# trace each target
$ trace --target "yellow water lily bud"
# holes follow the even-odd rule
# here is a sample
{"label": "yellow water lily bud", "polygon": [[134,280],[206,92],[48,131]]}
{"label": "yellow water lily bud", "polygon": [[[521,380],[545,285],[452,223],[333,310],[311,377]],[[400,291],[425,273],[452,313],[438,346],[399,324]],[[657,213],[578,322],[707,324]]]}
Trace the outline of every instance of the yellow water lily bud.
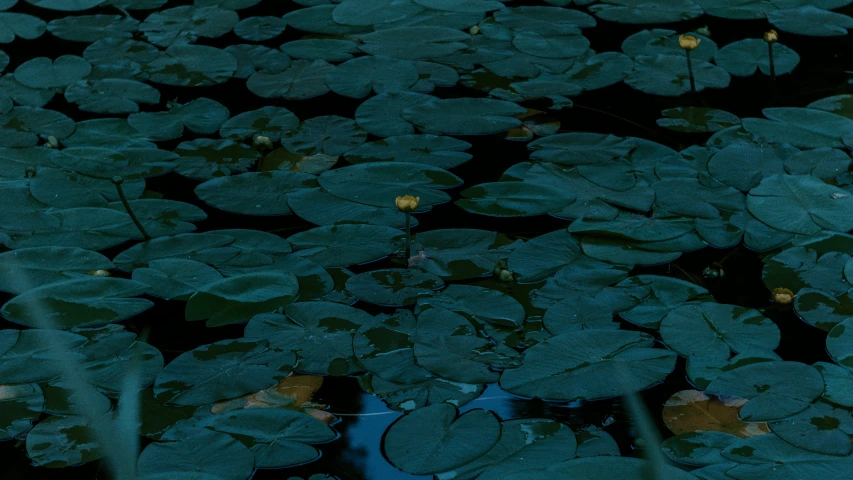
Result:
{"label": "yellow water lily bud", "polygon": [[772,29],[764,33],[764,40],[769,43],[777,42],[778,40],[778,35],[776,31]]}
{"label": "yellow water lily bud", "polygon": [[481,32],[478,25],[473,25],[475,26],[470,27],[469,32],[471,35],[475,35]]}
{"label": "yellow water lily bud", "polygon": [[775,303],[784,304],[789,304],[794,300],[795,294],[790,290],[786,288],[781,287],[775,288],[772,292],[772,298]]}
{"label": "yellow water lily bud", "polygon": [[711,36],[711,33],[707,25],[700,28],[696,29],[696,33],[706,36]]}
{"label": "yellow water lily bud", "polygon": [[404,212],[411,212],[415,210],[418,206],[419,202],[419,197],[415,197],[408,195],[406,195],[401,197],[397,197],[395,202],[397,207],[399,211]]}
{"label": "yellow water lily bud", "polygon": [[273,150],[273,142],[269,137],[265,136],[256,136],[253,140],[253,147],[257,150]]}
{"label": "yellow water lily bud", "polygon": [[513,274],[509,270],[503,269],[500,273],[499,279],[504,282],[509,282],[513,280]]}
{"label": "yellow water lily bud", "polygon": [[679,44],[680,48],[690,51],[696,49],[700,43],[700,39],[689,35],[680,35],[679,38]]}
{"label": "yellow water lily bud", "polygon": [[97,269],[99,270],[90,270],[88,273],[89,275],[97,277],[108,277],[112,275],[109,271],[101,269]]}

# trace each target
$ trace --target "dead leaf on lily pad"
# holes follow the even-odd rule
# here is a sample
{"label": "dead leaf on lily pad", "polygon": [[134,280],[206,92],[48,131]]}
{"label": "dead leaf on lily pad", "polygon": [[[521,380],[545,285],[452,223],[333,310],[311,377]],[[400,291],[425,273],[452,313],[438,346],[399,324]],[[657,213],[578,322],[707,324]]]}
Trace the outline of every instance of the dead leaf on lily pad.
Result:
{"label": "dead leaf on lily pad", "polygon": [[277,385],[253,394],[248,394],[237,398],[214,403],[211,407],[211,412],[215,414],[224,413],[238,409],[261,408],[283,408],[292,410],[301,411],[329,425],[337,419],[334,415],[322,409],[327,405],[313,403],[313,396],[323,383],[323,377],[310,375],[292,375],[280,381]]}
{"label": "dead leaf on lily pad", "polygon": [[665,402],[662,415],[665,424],[675,435],[699,431],[717,431],[729,433],[743,438],[766,434],[770,432],[766,423],[751,423],[740,420],[737,413],[746,400],[734,397],[723,398],[707,394],[698,390],[684,390],[674,394]]}

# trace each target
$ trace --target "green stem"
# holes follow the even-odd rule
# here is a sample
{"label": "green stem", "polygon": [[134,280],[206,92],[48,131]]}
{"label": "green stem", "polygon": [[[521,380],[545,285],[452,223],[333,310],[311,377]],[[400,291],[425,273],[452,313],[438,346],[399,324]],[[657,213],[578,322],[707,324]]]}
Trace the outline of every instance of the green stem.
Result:
{"label": "green stem", "polygon": [[686,54],[687,62],[689,77],[690,87],[691,93],[695,94],[696,92],[695,82],[694,75],[692,69],[692,61],[691,57],[690,50],[685,50]]}
{"label": "green stem", "polygon": [[408,261],[411,256],[410,250],[411,246],[411,213],[406,211],[405,216],[406,220],[405,224],[406,232],[405,255],[406,262],[408,266]]}
{"label": "green stem", "polygon": [[146,231],[141,223],[133,211],[124,193],[121,184],[124,182],[123,177],[119,176],[114,176],[112,181],[116,186],[119,197],[128,214],[146,241],[153,239]]}
{"label": "green stem", "polygon": [[773,53],[773,42],[768,42],[769,63],[770,73],[771,78],[775,79],[776,75],[775,70],[775,63]]}

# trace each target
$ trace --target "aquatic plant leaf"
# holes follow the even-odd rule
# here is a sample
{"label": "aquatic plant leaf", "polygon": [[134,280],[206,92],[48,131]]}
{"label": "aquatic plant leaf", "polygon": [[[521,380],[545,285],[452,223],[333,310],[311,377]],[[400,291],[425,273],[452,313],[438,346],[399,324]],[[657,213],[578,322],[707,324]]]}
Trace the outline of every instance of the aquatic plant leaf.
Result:
{"label": "aquatic plant leaf", "polygon": [[159,442],[154,442],[146,446],[140,454],[137,464],[137,472],[142,478],[151,479],[173,478],[190,472],[205,480],[241,480],[249,477],[254,470],[255,460],[253,452],[243,444],[229,435],[205,428],[186,428],[165,437]]}
{"label": "aquatic plant leaf", "polygon": [[223,276],[215,269],[203,263],[187,259],[173,258],[165,258],[149,261],[148,267],[138,268],[133,271],[132,279],[148,285],[147,294],[169,300],[187,300],[192,295],[204,287],[217,281],[222,280]]}
{"label": "aquatic plant leaf", "polygon": [[[658,54],[654,56],[639,55],[634,60],[634,70],[625,79],[625,83],[634,88],[649,94],[665,96],[679,96],[691,91],[686,57],[681,55]],[[692,66],[696,91],[701,91],[707,88],[724,88],[729,85],[731,78],[728,72],[717,66],[708,62],[693,62]]]}
{"label": "aquatic plant leaf", "polygon": [[571,193],[553,186],[513,181],[502,181],[477,185],[460,192],[464,198],[456,201],[456,205],[469,212],[484,215],[498,217],[518,217],[539,215],[560,210],[572,202],[575,198]]}
{"label": "aquatic plant leaf", "polygon": [[306,444],[327,442],[336,438],[336,433],[322,422],[305,413],[284,409],[256,408],[254,409],[240,409],[228,412],[206,416],[197,420],[191,419],[178,424],[174,429],[184,429],[186,424],[232,435],[252,451],[255,456],[255,468],[281,468],[316,460],[320,454],[317,449]]}
{"label": "aquatic plant leaf", "polygon": [[361,224],[341,224],[337,225],[318,227],[292,235],[287,239],[294,249],[294,253],[317,263],[325,267],[343,267],[375,261],[388,256],[401,248],[404,235],[399,230],[389,227]]}
{"label": "aquatic plant leaf", "polygon": [[740,119],[735,115],[725,111],[711,108],[697,107],[679,107],[662,111],[663,118],[658,119],[656,123],[662,127],[681,132],[693,133],[696,132],[715,132],[740,124]]}
{"label": "aquatic plant leaf", "polygon": [[750,350],[773,350],[778,347],[781,337],[780,330],[773,321],[760,314],[757,310],[711,302],[703,302],[680,306],[670,311],[662,321],[660,327],[661,338],[668,346],[683,356],[695,355],[712,358],[729,358],[732,353],[738,353]]}
{"label": "aquatic plant leaf", "polygon": [[771,433],[766,423],[752,422],[747,423],[738,417],[738,410],[745,403],[743,399],[709,395],[701,391],[695,390],[683,390],[674,394],[664,403],[662,415],[664,423],[670,431],[677,435],[688,434],[693,432],[710,431],[722,432],[745,438]]}
{"label": "aquatic plant leaf", "polygon": [[353,334],[364,324],[372,320],[370,315],[356,308],[331,302],[299,302],[286,306],[283,314],[260,314],[252,318],[245,329],[245,338],[266,339],[274,347],[295,352],[300,360],[296,369],[302,372],[314,374],[340,376],[354,373],[363,369],[356,361],[353,351]]}
{"label": "aquatic plant leaf", "polygon": [[211,327],[248,322],[255,314],[275,312],[295,299],[300,288],[297,278],[291,273],[270,271],[235,275],[205,286],[191,296],[187,303],[185,316],[188,321],[206,320],[206,326]]}
{"label": "aquatic plant leaf", "polygon": [[828,455],[845,456],[853,452],[853,442],[850,438],[850,434],[853,430],[853,415],[846,409],[833,407],[826,402],[816,402],[803,411],[779,422],[774,422],[769,424],[773,433],[783,440],[797,447],[810,451]]}
{"label": "aquatic plant leaf", "polygon": [[6,320],[32,327],[39,327],[43,321],[53,322],[56,328],[66,328],[86,326],[99,326],[133,317],[153,306],[152,301],[132,297],[145,293],[146,285],[127,279],[103,277],[90,277],[67,280],[39,287],[28,290],[4,304],[0,312]]}
{"label": "aquatic plant leaf", "polygon": [[405,120],[417,126],[426,133],[458,135],[482,135],[506,131],[521,125],[521,121],[513,117],[527,112],[524,108],[514,103],[500,100],[477,98],[459,98],[455,99],[439,99],[406,108],[400,113]]}
{"label": "aquatic plant leaf", "polygon": [[339,198],[375,207],[393,207],[395,197],[403,195],[419,197],[419,209],[446,202],[451,198],[443,190],[458,186],[462,183],[461,178],[443,169],[426,165],[401,162],[369,162],[326,171],[318,177],[319,184],[325,191]]}
{"label": "aquatic plant leaf", "polygon": [[108,258],[96,252],[72,247],[37,247],[14,250],[0,254],[0,270],[10,273],[0,280],[0,290],[18,295],[29,289],[70,279],[81,274],[94,270],[108,270],[114,267]]}
{"label": "aquatic plant leaf", "polygon": [[[389,427],[383,440],[383,448],[390,461],[400,469],[413,474],[425,474],[442,472],[464,465],[486,453],[497,443],[500,437],[500,423],[492,412],[478,409],[470,411],[457,418],[457,409],[450,404],[440,403],[416,410],[402,417]],[[412,442],[411,438],[419,438],[418,442]]]}
{"label": "aquatic plant leaf", "polygon": [[402,306],[415,304],[420,296],[431,295],[436,291],[444,287],[444,283],[441,278],[430,273],[407,269],[400,269],[392,268],[369,271],[358,274],[347,280],[346,289],[360,300],[384,306]]}
{"label": "aquatic plant leaf", "polygon": [[225,211],[248,215],[287,215],[291,212],[287,205],[287,197],[290,193],[305,189],[316,187],[316,176],[305,173],[286,171],[273,171],[269,172],[247,172],[242,174],[210,179],[196,187],[195,192],[198,197],[208,204]]}
{"label": "aquatic plant leaf", "polygon": [[722,463],[727,461],[721,454],[722,450],[741,438],[729,433],[714,431],[697,431],[695,432],[683,433],[667,439],[661,444],[662,450],[668,457],[677,462],[693,466],[704,466]]}
{"label": "aquatic plant leaf", "polygon": [[823,229],[845,232],[853,229],[853,197],[845,190],[827,184],[811,176],[799,175],[773,175],[762,180],[758,186],[750,190],[747,200],[748,210],[760,220],[770,226],[788,232],[809,235],[820,233]]}
{"label": "aquatic plant leaf", "polygon": [[802,411],[823,392],[823,380],[819,372],[811,366],[796,362],[786,361],[780,362],[762,362],[743,366],[721,374],[709,384],[706,391],[710,394],[732,396],[748,400],[739,411],[739,418],[751,422],[774,421],[780,420]]}
{"label": "aquatic plant leaf", "polygon": [[299,125],[299,119],[288,108],[268,106],[262,108],[241,113],[229,119],[222,124],[219,132],[222,137],[242,140],[259,136],[265,136],[274,141],[280,140],[285,135],[296,129]]}
{"label": "aquatic plant leaf", "polygon": [[264,339],[232,339],[201,346],[178,356],[159,373],[154,383],[154,392],[156,399],[164,404],[187,405],[206,405],[220,400],[233,398],[271,386],[289,375],[296,362],[296,355],[272,346]]}
{"label": "aquatic plant leaf", "polygon": [[35,422],[40,417],[44,402],[44,396],[40,387],[36,384],[22,384],[20,385],[0,385],[0,419],[0,440],[6,441],[14,439],[30,430]]}
{"label": "aquatic plant leaf", "polygon": [[808,36],[842,36],[847,34],[847,28],[853,28],[853,18],[843,14],[822,9],[810,4],[806,4],[793,8],[781,9],[768,12],[767,18],[771,24],[783,31]]}
{"label": "aquatic plant leaf", "polygon": [[530,397],[553,400],[592,400],[617,396],[642,390],[664,379],[675,367],[676,353],[666,350],[650,348],[654,339],[646,334],[621,330],[581,330],[552,337],[525,350],[522,355],[522,367],[504,371],[500,380],[501,387],[513,393]]}
{"label": "aquatic plant leaf", "polygon": [[[622,51],[629,57],[633,58],[640,55],[651,56],[661,54],[682,56],[683,52],[678,42],[679,33],[674,30],[663,29],[641,30],[626,38],[621,45]],[[700,40],[698,47],[691,51],[691,58],[695,61],[705,62],[713,59],[718,50],[716,43],[711,38],[694,32],[684,33]]]}
{"label": "aquatic plant leaf", "polygon": [[[770,75],[770,63],[767,43],[762,39],[745,39],[725,45],[714,57],[715,62],[732,75],[739,76],[749,76],[755,74],[757,70],[766,75]],[[800,57],[795,51],[782,44],[775,42],[772,47],[775,75],[782,75],[792,72],[799,63]]]}
{"label": "aquatic plant leaf", "polygon": [[104,455],[104,446],[99,443],[87,417],[79,414],[69,416],[52,416],[40,422],[27,434],[26,441],[27,454],[36,465],[48,468],[61,468],[78,465],[99,459]]}
{"label": "aquatic plant leaf", "polygon": [[371,92],[380,93],[388,91],[400,91],[405,90],[415,84],[419,78],[419,74],[412,62],[381,56],[364,56],[351,59],[339,65],[325,76],[325,80],[328,87],[334,92],[340,95],[353,98],[362,98],[368,96]]}

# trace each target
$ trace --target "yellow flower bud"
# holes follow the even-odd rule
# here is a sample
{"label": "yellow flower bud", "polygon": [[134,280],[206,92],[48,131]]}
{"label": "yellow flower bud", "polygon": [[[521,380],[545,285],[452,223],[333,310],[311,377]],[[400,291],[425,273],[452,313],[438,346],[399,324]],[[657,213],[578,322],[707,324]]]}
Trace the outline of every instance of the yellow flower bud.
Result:
{"label": "yellow flower bud", "polygon": [[88,273],[89,275],[97,277],[107,277],[111,276],[111,273],[106,270],[100,269],[98,270],[90,270]]}
{"label": "yellow flower bud", "polygon": [[707,25],[696,29],[696,33],[706,36],[706,37],[711,36],[711,33]]}
{"label": "yellow flower bud", "polygon": [[470,27],[469,32],[472,35],[477,35],[479,32],[480,34],[480,29],[478,25],[473,25],[475,26]]}
{"label": "yellow flower bud", "polygon": [[513,278],[512,272],[508,271],[510,270],[502,269],[499,277],[501,281],[506,282],[510,282],[514,279]]}
{"label": "yellow flower bud", "polygon": [[775,303],[784,304],[790,304],[793,300],[796,295],[790,290],[786,288],[778,287],[780,288],[775,288],[772,292],[772,298]]}
{"label": "yellow flower bud", "polygon": [[772,29],[764,33],[764,40],[769,43],[777,42],[778,40],[778,35],[776,31]]}
{"label": "yellow flower bud", "polygon": [[253,140],[253,147],[257,150],[273,150],[273,143],[269,137],[265,136],[256,136]]}
{"label": "yellow flower bud", "polygon": [[679,44],[680,48],[690,51],[696,49],[700,43],[700,39],[689,35],[680,35],[679,38]]}
{"label": "yellow flower bud", "polygon": [[404,212],[411,212],[418,208],[419,201],[419,197],[415,197],[408,195],[406,195],[401,197],[397,197],[395,202],[397,207],[399,211]]}

